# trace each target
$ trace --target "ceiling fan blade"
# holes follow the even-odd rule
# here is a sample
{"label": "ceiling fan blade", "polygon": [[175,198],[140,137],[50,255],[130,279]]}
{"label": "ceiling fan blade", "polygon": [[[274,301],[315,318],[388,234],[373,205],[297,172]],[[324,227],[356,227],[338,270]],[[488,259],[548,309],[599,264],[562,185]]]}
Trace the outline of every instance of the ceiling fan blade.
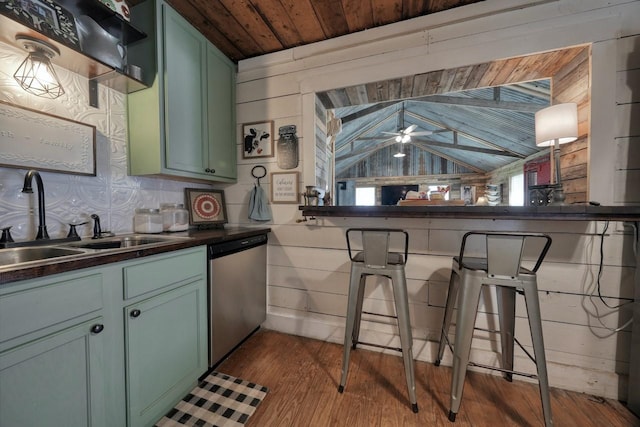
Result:
{"label": "ceiling fan blade", "polygon": [[380,133],[387,135],[391,135],[396,136],[401,134],[398,132],[389,132],[383,131]]}
{"label": "ceiling fan blade", "polygon": [[402,131],[403,134],[409,134],[418,127],[418,126],[414,124],[412,125],[411,125]]}
{"label": "ceiling fan blade", "polygon": [[416,132],[412,132],[411,135],[412,136],[426,136],[431,135],[435,132],[431,131],[420,131]]}

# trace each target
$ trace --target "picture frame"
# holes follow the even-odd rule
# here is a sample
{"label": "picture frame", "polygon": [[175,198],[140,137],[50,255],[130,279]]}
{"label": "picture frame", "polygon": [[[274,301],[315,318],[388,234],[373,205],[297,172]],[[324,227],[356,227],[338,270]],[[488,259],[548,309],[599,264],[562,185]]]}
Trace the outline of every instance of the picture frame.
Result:
{"label": "picture frame", "polygon": [[0,101],[0,166],[24,169],[35,169],[46,171],[79,175],[96,176],[96,127],[91,125],[32,109]]}
{"label": "picture frame", "polygon": [[242,128],[243,134],[243,159],[255,158],[272,157],[274,156],[274,146],[273,121],[263,121],[243,124]]}
{"label": "picture frame", "polygon": [[185,188],[185,200],[189,216],[189,224],[202,227],[203,228],[215,226],[221,226],[228,222],[226,204],[223,190],[214,190],[198,188]]}
{"label": "picture frame", "polygon": [[275,204],[279,203],[282,204],[298,204],[300,199],[299,186],[299,172],[272,172],[270,177],[271,187],[271,202]]}

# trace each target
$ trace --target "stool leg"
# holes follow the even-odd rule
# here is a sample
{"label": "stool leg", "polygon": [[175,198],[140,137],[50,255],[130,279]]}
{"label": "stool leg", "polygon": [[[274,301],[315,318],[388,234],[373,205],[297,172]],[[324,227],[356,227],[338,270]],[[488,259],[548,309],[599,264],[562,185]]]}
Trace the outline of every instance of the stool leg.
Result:
{"label": "stool leg", "polygon": [[348,373],[350,352],[352,345],[351,341],[353,336],[354,322],[356,314],[357,297],[359,290],[359,285],[361,281],[362,272],[361,268],[352,263],[348,297],[347,316],[346,321],[342,369],[341,380],[338,390],[341,394],[345,388]]}
{"label": "stool leg", "polygon": [[471,345],[476,318],[478,304],[482,286],[478,283],[465,283],[465,274],[462,273],[459,294],[458,309],[456,319],[456,332],[454,346],[453,368],[451,392],[451,407],[448,419],[453,422],[455,419],[460,407],[470,352]]}
{"label": "stool leg", "polygon": [[[501,340],[502,368],[513,371],[514,363],[514,342],[515,320],[515,301],[516,293],[514,288],[500,286],[496,286],[498,306],[499,324]],[[512,381],[512,374],[504,372],[503,376],[509,381]]]}
{"label": "stool leg", "polygon": [[441,330],[441,334],[436,361],[435,362],[436,367],[440,365],[446,345],[448,341],[448,333],[450,328],[452,315],[454,310],[458,289],[458,283],[459,279],[458,274],[454,271],[452,271],[449,284],[442,327]]}
{"label": "stool leg", "polygon": [[358,290],[356,306],[354,322],[354,327],[352,337],[352,348],[355,349],[359,339],[360,326],[361,322],[362,310],[367,274],[362,274],[360,277],[359,289]]}
{"label": "stool leg", "polygon": [[414,413],[418,413],[418,408],[416,396],[415,385],[414,363],[412,351],[412,337],[408,301],[408,296],[404,269],[394,271],[392,278],[392,283],[401,344],[407,387],[412,409]]}
{"label": "stool leg", "polygon": [[553,424],[551,409],[548,378],[546,366],[546,361],[543,338],[543,334],[537,288],[535,284],[524,287],[526,305],[533,345],[537,371],[544,418],[546,427],[551,427]]}

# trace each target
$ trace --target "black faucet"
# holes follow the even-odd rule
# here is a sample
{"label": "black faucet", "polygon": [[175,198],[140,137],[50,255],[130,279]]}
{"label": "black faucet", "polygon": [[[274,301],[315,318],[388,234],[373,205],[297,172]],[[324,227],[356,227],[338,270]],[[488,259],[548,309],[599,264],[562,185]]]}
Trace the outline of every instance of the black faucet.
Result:
{"label": "black faucet", "polygon": [[100,219],[98,215],[96,214],[91,214],[91,216],[90,216],[94,221],[93,234],[92,239],[97,239],[101,238],[102,230],[101,231]]}
{"label": "black faucet", "polygon": [[34,176],[38,185],[38,198],[39,220],[38,231],[35,240],[39,240],[50,239],[47,231],[45,209],[45,199],[43,182],[38,171],[34,170],[29,170],[25,176],[22,192],[25,193],[33,193],[32,182]]}

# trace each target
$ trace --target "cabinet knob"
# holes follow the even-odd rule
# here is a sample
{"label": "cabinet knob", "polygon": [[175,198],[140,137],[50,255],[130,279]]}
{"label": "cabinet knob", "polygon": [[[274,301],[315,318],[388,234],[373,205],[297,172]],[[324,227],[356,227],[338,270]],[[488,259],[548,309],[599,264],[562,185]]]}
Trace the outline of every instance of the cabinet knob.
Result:
{"label": "cabinet knob", "polygon": [[130,312],[130,317],[132,318],[136,318],[140,316],[141,312],[139,309],[135,309]]}
{"label": "cabinet knob", "polygon": [[215,173],[215,169],[210,168],[206,168],[205,171],[205,172],[210,173]]}
{"label": "cabinet knob", "polygon": [[104,325],[100,324],[96,324],[91,327],[91,333],[96,334],[98,334],[104,330]]}

